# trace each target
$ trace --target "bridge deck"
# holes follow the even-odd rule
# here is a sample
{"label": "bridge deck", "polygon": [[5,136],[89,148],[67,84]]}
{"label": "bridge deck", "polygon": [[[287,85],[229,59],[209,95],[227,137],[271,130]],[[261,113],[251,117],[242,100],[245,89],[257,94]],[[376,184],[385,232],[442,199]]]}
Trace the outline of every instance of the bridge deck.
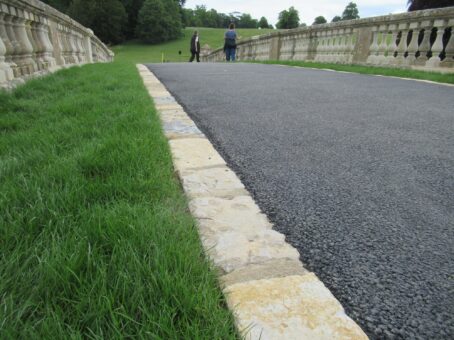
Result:
{"label": "bridge deck", "polygon": [[254,64],[155,64],[149,66],[179,101],[242,179],[261,207],[293,246],[299,250],[304,264],[316,273],[341,302],[350,316],[355,319],[372,338],[389,338],[393,336],[408,338],[454,338],[454,282],[454,87],[380,77]]}

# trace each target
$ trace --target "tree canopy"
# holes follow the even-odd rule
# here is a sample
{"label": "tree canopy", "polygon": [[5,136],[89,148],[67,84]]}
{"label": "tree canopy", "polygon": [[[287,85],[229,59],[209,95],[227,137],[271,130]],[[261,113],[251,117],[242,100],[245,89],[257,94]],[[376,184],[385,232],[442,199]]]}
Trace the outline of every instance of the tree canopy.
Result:
{"label": "tree canopy", "polygon": [[295,28],[299,26],[299,14],[297,10],[292,6],[287,10],[280,12],[279,17],[278,23],[276,25],[277,28],[282,29],[290,29]]}
{"label": "tree canopy", "polygon": [[136,32],[138,37],[145,42],[154,43],[158,43],[177,38],[181,33],[181,20],[178,1],[174,0],[145,0],[144,4],[139,12],[138,19],[138,23]]}
{"label": "tree canopy", "polygon": [[327,22],[326,18],[322,16],[319,16],[315,18],[313,24],[314,25],[322,24],[327,23]]}
{"label": "tree canopy", "polygon": [[445,7],[454,6],[454,0],[408,0],[408,11],[424,10],[425,9],[440,8]]}
{"label": "tree canopy", "polygon": [[342,14],[342,20],[351,20],[358,19],[360,18],[358,9],[356,3],[352,2],[350,2],[345,8]]}

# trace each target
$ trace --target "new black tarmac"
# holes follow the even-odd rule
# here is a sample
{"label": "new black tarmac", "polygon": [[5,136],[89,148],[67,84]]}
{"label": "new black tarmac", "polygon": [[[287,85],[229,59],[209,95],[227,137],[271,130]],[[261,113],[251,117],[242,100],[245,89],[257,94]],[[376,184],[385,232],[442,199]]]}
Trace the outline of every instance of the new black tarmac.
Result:
{"label": "new black tarmac", "polygon": [[308,269],[315,272],[342,304],[348,313],[372,339],[446,339],[454,336],[454,87],[399,79],[277,66],[250,64],[153,64],[148,66],[186,110],[240,178],[278,230],[286,235],[287,241],[299,250],[303,262]]}

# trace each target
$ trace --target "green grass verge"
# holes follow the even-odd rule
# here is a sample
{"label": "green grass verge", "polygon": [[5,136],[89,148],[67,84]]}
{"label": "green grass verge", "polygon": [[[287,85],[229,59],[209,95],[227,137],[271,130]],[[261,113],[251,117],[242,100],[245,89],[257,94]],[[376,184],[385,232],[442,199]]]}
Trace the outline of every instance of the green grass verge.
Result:
{"label": "green grass verge", "polygon": [[[206,28],[187,28],[183,30],[183,35],[177,40],[155,45],[149,45],[138,42],[131,42],[113,47],[115,54],[115,60],[121,62],[125,61],[135,63],[160,63],[162,60],[163,53],[165,61],[174,62],[184,62],[188,61],[190,54],[189,48],[190,44],[190,39],[195,29],[199,32],[201,46],[208,44],[213,50],[223,46],[224,29]],[[274,30],[262,29],[237,29],[238,36],[244,39],[253,36],[267,33]],[[182,51],[180,56],[178,51]]]}
{"label": "green grass verge", "polygon": [[454,84],[454,74],[443,74],[436,72],[421,71],[408,69],[392,68],[370,66],[354,65],[348,65],[324,63],[301,61],[250,61],[256,63],[273,64],[322,69],[327,69],[365,74],[389,76],[408,78],[433,81],[437,82]]}
{"label": "green grass verge", "polygon": [[237,338],[231,314],[227,309],[215,276],[204,256],[193,220],[187,210],[187,203],[173,172],[171,157],[152,103],[133,64],[117,62],[76,67],[58,72],[43,79],[33,80],[10,93],[0,92],[0,339],[7,339],[72,339],[91,338],[206,339]]}

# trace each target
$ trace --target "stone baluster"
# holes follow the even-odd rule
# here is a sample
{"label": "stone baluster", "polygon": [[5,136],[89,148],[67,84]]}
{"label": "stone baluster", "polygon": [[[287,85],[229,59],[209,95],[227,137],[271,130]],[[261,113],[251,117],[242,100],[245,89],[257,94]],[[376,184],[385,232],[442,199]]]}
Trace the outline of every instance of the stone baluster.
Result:
{"label": "stone baluster", "polygon": [[407,44],[407,40],[409,31],[408,26],[409,28],[409,23],[402,23],[398,25],[398,27],[401,31],[401,38],[399,44],[397,48],[397,53],[398,53],[396,57],[395,62],[397,65],[402,65],[406,63],[406,53],[408,48]]}
{"label": "stone baluster", "polygon": [[440,66],[445,67],[454,67],[454,18],[450,19],[448,23],[448,27],[451,27],[451,34],[450,39],[447,43],[446,47],[445,48],[445,58],[440,64]]}
{"label": "stone baluster", "polygon": [[48,70],[53,71],[56,69],[57,65],[56,59],[53,56],[54,49],[49,37],[49,27],[47,19],[43,17],[39,17],[37,24],[37,33],[43,47],[43,58],[47,64]]}
{"label": "stone baluster", "polygon": [[346,61],[346,56],[347,58],[346,52],[347,36],[346,29],[340,29],[339,32],[339,42],[337,48],[337,62],[341,63],[345,63]]}
{"label": "stone baluster", "polygon": [[14,69],[18,66],[13,62],[11,57],[14,52],[14,48],[6,31],[6,24],[4,20],[5,13],[0,12],[0,68],[4,74],[3,78],[5,82],[11,80],[15,77],[14,73]]}
{"label": "stone baluster", "polygon": [[17,63],[18,58],[19,60],[20,49],[20,45],[16,36],[16,33],[13,26],[13,16],[9,15],[4,15],[4,32],[6,36],[5,45],[7,48],[11,48],[10,53],[7,53],[6,57],[6,61],[10,64],[14,74],[15,79],[22,76],[21,69]]}
{"label": "stone baluster", "polygon": [[68,38],[70,50],[70,53],[71,57],[75,64],[79,64],[80,62],[80,60],[78,56],[78,53],[75,38],[76,40],[76,33],[70,28],[68,28],[67,36]]}
{"label": "stone baluster", "polygon": [[346,55],[345,62],[347,63],[351,63],[353,59],[354,41],[354,32],[352,28],[347,28],[346,31],[347,35],[346,38],[346,45],[345,50]]}
{"label": "stone baluster", "polygon": [[439,19],[434,21],[434,25],[433,26],[437,28],[436,38],[431,48],[432,55],[430,59],[426,62],[426,67],[439,67],[440,65],[441,60],[439,56],[440,54],[443,50],[443,40],[442,40],[445,29],[446,20],[442,19]]}
{"label": "stone baluster", "polygon": [[379,30],[379,26],[374,26],[372,29],[372,43],[369,48],[369,55],[366,62],[369,64],[376,64],[377,62],[377,57],[379,49],[378,40]]}
{"label": "stone baluster", "polygon": [[25,23],[25,27],[27,36],[32,46],[33,51],[32,52],[32,58],[36,64],[36,71],[41,71],[46,69],[46,63],[42,57],[42,53],[43,49],[37,37],[37,33],[35,29],[35,18],[34,14],[30,12],[24,11]]}
{"label": "stone baluster", "polygon": [[419,46],[419,55],[414,63],[419,66],[424,66],[426,63],[428,59],[428,54],[430,50],[430,38],[431,34],[432,22],[428,20],[420,22],[420,30],[424,30],[423,37],[421,44]]}
{"label": "stone baluster", "polygon": [[386,62],[386,55],[385,55],[388,49],[388,26],[385,24],[379,26],[379,30],[381,39],[381,41],[378,48],[378,54],[376,59],[376,63],[379,64],[385,64]]}
{"label": "stone baluster", "polygon": [[17,16],[13,20],[13,27],[16,33],[20,47],[19,58],[17,63],[21,69],[23,75],[31,75],[39,69],[36,63],[32,58],[33,54],[33,46],[28,36],[27,31],[25,15],[23,10],[17,10]]}
{"label": "stone baluster", "polygon": [[[12,80],[14,77],[13,71],[8,63],[5,62],[5,56],[7,51],[6,46],[3,41],[1,34],[0,36],[0,88],[5,87],[7,82]],[[2,25],[1,19],[0,21],[0,25]]]}
{"label": "stone baluster", "polygon": [[325,52],[326,36],[326,31],[323,31],[319,33],[319,38],[317,39],[317,43],[315,60],[318,61],[323,61],[324,56]]}
{"label": "stone baluster", "polygon": [[391,32],[391,41],[388,47],[387,53],[386,64],[395,64],[395,59],[396,59],[395,55],[397,52],[397,46],[396,42],[398,34],[397,24],[391,24],[389,25],[389,29]]}
{"label": "stone baluster", "polygon": [[409,26],[410,30],[412,30],[412,35],[411,40],[408,46],[408,53],[405,64],[408,65],[412,65],[415,63],[416,59],[416,55],[419,46],[418,41],[420,31],[419,26],[419,22],[411,22]]}

